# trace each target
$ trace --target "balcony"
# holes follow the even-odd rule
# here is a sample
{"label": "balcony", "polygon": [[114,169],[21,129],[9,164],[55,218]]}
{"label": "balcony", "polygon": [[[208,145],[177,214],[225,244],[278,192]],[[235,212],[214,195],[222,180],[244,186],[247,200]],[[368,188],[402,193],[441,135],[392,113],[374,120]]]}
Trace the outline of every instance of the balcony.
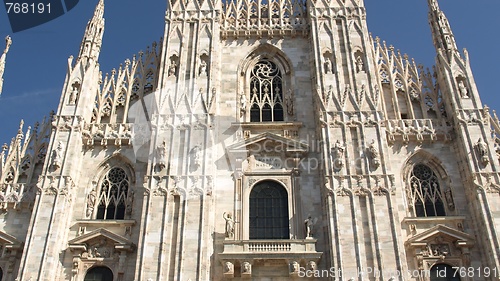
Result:
{"label": "balcony", "polygon": [[315,247],[316,239],[309,238],[298,240],[227,240],[223,241],[224,249],[223,253],[219,254],[219,260],[222,264],[224,277],[228,279],[236,278],[240,277],[244,279],[270,277],[297,277],[299,267],[303,267],[309,270],[316,270],[318,261],[321,257],[322,253],[316,251]]}
{"label": "balcony", "polygon": [[317,252],[315,247],[316,239],[301,239],[299,240],[226,240],[223,242],[224,246],[224,251],[219,256],[221,260],[260,260],[264,259],[277,260],[310,260],[317,261],[321,256],[322,252]]}

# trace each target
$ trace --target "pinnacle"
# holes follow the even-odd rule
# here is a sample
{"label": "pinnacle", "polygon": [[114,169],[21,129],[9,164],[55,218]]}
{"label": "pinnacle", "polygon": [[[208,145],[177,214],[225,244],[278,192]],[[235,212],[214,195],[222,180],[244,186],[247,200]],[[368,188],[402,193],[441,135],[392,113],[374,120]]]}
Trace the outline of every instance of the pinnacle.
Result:
{"label": "pinnacle", "polygon": [[430,11],[435,11],[440,10],[438,2],[438,0],[428,0],[428,3]]}
{"label": "pinnacle", "polygon": [[103,18],[104,12],[104,0],[99,0],[98,4],[96,6],[94,14],[94,18],[98,17],[99,18]]}

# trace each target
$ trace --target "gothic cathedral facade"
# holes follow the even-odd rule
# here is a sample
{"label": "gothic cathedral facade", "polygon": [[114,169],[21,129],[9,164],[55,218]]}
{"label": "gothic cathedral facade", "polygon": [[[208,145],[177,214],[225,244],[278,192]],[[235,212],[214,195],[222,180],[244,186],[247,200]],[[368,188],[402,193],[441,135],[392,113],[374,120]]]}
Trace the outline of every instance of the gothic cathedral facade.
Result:
{"label": "gothic cathedral facade", "polygon": [[46,121],[24,131],[22,123],[17,136],[1,151],[0,196],[0,280],[82,281],[309,280],[497,280],[500,276],[500,161],[500,124],[496,114],[481,104],[466,50],[459,52],[449,23],[436,0],[428,0],[430,25],[437,56],[434,69],[425,69],[368,33],[363,0],[189,0],[168,2],[163,39],[103,76],[98,64],[104,29],[104,0],[100,0],[86,29],[78,56],[68,58],[67,75],[57,111]]}

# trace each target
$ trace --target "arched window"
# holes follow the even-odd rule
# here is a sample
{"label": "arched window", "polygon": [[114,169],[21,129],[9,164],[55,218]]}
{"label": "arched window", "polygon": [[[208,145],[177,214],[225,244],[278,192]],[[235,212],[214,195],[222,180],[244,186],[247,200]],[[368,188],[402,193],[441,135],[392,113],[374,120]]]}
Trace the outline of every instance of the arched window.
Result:
{"label": "arched window", "polygon": [[289,239],[289,223],[288,200],[288,195],[286,190],[279,183],[272,181],[266,181],[256,184],[250,194],[250,210],[249,225],[250,223],[249,236],[250,239]]}
{"label": "arched window", "polygon": [[443,197],[436,174],[427,166],[422,164],[418,164],[413,167],[410,178],[410,192],[409,196],[413,207],[414,215],[418,217],[445,216],[446,215]]}
{"label": "arched window", "polygon": [[459,278],[460,273],[451,266],[446,264],[436,264],[431,268],[430,273],[430,281],[460,281],[460,276]]}
{"label": "arched window", "polygon": [[109,268],[100,266],[102,267],[95,267],[89,270],[85,276],[85,277],[84,281],[113,281],[113,274],[111,270]]}
{"label": "arched window", "polygon": [[4,280],[3,279],[3,271],[0,267],[0,281]]}
{"label": "arched window", "polygon": [[250,80],[250,122],[284,121],[283,90],[283,84],[281,72],[275,63],[266,59],[258,61],[252,70]]}
{"label": "arched window", "polygon": [[129,188],[129,180],[127,175],[122,168],[115,167],[108,171],[101,183],[101,187],[99,195],[96,219],[124,219],[126,207],[128,190]]}

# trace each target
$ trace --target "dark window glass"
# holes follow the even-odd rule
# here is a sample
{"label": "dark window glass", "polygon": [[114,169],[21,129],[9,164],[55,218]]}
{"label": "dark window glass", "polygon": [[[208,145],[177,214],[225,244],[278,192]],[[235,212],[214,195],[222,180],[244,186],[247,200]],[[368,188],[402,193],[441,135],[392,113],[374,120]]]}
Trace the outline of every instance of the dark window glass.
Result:
{"label": "dark window glass", "polygon": [[249,235],[250,239],[289,239],[289,224],[288,201],[287,191],[279,184],[273,181],[265,181],[257,184],[252,190],[250,196],[250,227]]}
{"label": "dark window glass", "polygon": [[430,271],[430,277],[431,275],[430,281],[460,281],[460,273],[451,266],[446,264],[437,264],[432,267]]}
{"label": "dark window glass", "polygon": [[105,267],[94,267],[88,271],[85,277],[84,281],[113,281],[113,274],[111,270],[109,268]]}

